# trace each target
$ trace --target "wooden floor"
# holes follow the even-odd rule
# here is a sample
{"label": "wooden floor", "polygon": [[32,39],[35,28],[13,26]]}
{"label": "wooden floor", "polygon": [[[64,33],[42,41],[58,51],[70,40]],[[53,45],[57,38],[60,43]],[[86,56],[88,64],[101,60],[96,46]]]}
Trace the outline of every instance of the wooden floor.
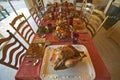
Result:
{"label": "wooden floor", "polygon": [[113,41],[112,39],[107,37],[107,29],[106,31],[103,27],[98,34],[93,38],[93,41],[99,52],[101,57],[105,64],[107,68],[110,73],[111,76],[111,80],[120,80],[120,46]]}

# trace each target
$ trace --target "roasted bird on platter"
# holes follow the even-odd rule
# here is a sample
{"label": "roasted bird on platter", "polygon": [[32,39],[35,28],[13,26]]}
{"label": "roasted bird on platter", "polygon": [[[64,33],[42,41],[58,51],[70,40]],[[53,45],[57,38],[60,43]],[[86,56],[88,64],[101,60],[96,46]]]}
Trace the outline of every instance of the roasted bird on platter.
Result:
{"label": "roasted bird on platter", "polygon": [[80,51],[75,48],[71,45],[66,45],[66,46],[55,48],[51,57],[50,60],[51,63],[54,68],[54,70],[61,70],[66,69],[70,67],[75,66],[75,64],[77,64],[80,60],[81,62],[83,58],[86,57],[86,53],[85,55],[83,51]]}

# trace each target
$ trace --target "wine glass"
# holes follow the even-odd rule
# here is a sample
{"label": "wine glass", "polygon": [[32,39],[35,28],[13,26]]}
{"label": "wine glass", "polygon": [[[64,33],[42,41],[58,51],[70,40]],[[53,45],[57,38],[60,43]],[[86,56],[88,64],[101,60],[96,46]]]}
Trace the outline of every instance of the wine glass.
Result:
{"label": "wine glass", "polygon": [[73,44],[77,44],[78,40],[79,34],[75,32],[73,32]]}

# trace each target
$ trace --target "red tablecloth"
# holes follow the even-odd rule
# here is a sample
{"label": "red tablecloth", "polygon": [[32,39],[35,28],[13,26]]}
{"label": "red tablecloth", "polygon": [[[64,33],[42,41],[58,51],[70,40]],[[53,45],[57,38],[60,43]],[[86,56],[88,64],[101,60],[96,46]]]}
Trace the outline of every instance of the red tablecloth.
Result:
{"label": "red tablecloth", "polygon": [[[81,33],[80,32],[79,37],[81,40],[79,44],[81,44],[85,45],[88,50],[89,53],[93,64],[94,66],[95,71],[96,75],[96,76],[95,80],[110,80],[111,78],[109,73],[104,63],[101,59],[97,50],[93,43],[91,38],[90,37],[88,33]],[[40,59],[39,63],[35,66],[26,66],[24,60],[20,67],[15,77],[16,79],[17,80],[40,80],[40,70],[42,62],[42,59]],[[59,42],[54,40],[53,44],[72,44],[72,42]],[[50,33],[49,35],[48,33],[47,38],[50,40],[54,39]],[[82,40],[82,39],[86,39],[87,40]]]}
{"label": "red tablecloth", "polygon": [[42,58],[39,59],[39,63],[35,66],[33,66],[33,62],[26,62],[26,56],[22,63],[18,70],[18,71],[15,77],[15,80],[41,80],[40,77],[40,70],[42,62]]}

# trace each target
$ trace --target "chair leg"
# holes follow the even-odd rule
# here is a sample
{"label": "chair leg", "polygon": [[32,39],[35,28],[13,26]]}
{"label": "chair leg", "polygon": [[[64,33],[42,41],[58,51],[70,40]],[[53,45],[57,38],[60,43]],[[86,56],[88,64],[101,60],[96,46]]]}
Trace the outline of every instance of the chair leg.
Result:
{"label": "chair leg", "polygon": [[5,19],[6,17],[1,10],[0,13]]}
{"label": "chair leg", "polygon": [[10,15],[6,9],[3,10],[8,14],[8,17]]}
{"label": "chair leg", "polygon": [[1,11],[0,9],[0,13],[5,19],[6,17],[2,11],[5,11],[9,17],[9,15],[10,15],[6,9],[2,9]]}

